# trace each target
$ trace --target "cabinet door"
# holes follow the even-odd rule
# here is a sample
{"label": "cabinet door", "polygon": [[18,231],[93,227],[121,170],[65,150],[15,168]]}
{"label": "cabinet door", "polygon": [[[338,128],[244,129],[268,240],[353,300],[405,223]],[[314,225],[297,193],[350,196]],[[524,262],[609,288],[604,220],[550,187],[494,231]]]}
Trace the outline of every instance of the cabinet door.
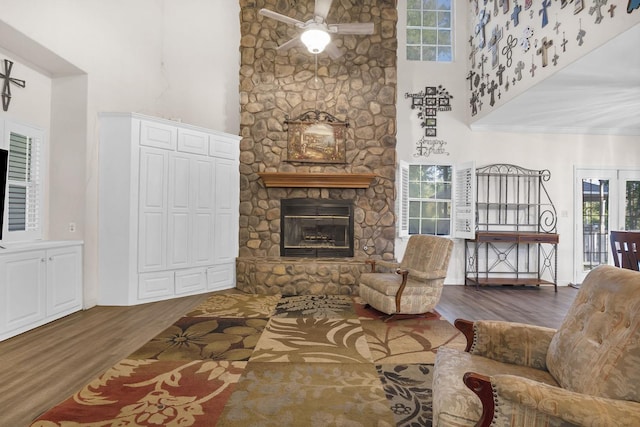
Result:
{"label": "cabinet door", "polygon": [[214,263],[214,242],[215,238],[214,231],[214,193],[216,177],[214,160],[209,158],[199,157],[193,161],[193,182],[192,203],[193,227],[191,231],[191,246],[193,258],[192,260],[194,265],[205,265]]}
{"label": "cabinet door", "polygon": [[0,331],[11,331],[37,322],[45,318],[46,255],[45,251],[35,251],[4,256],[0,257],[0,292],[2,304],[0,316]]}
{"label": "cabinet door", "polygon": [[77,310],[82,307],[82,275],[81,248],[77,246],[73,247],[51,249],[47,251],[47,289],[46,294],[47,298],[46,313],[49,316]]}
{"label": "cabinet door", "polygon": [[168,242],[167,246],[168,260],[168,266],[171,268],[183,268],[189,265],[191,256],[189,252],[191,221],[191,206],[192,178],[191,168],[192,162],[189,155],[172,153],[170,156],[169,179],[168,191],[169,193],[168,224]]}
{"label": "cabinet door", "polygon": [[164,272],[146,273],[139,275],[138,292],[138,298],[141,300],[154,300],[163,299],[174,294],[174,271],[162,271]]}
{"label": "cabinet door", "polygon": [[238,239],[237,215],[238,197],[238,168],[234,161],[222,159],[216,159],[215,223],[215,263],[225,263],[234,262],[237,255]]}
{"label": "cabinet door", "polygon": [[168,170],[168,152],[156,149],[142,148],[140,152],[139,211],[138,260],[138,272],[155,271],[166,267],[167,194]]}

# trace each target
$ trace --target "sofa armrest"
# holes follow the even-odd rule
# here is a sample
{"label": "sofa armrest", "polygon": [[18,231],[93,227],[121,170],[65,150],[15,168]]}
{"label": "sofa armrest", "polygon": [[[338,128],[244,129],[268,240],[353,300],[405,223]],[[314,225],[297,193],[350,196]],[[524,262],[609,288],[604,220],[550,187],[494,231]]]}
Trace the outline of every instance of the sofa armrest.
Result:
{"label": "sofa armrest", "polygon": [[556,418],[575,425],[597,425],[634,426],[640,426],[640,403],[636,402],[611,399],[582,394],[539,382],[526,378],[509,375],[497,375],[490,378],[497,410],[501,417],[510,417],[517,412],[534,410],[537,416]]}
{"label": "sofa armrest", "polygon": [[473,327],[474,336],[473,343],[469,351],[473,354],[478,355],[502,362],[546,370],[546,357],[550,342],[556,331],[555,329],[519,323],[499,321],[475,321]]}

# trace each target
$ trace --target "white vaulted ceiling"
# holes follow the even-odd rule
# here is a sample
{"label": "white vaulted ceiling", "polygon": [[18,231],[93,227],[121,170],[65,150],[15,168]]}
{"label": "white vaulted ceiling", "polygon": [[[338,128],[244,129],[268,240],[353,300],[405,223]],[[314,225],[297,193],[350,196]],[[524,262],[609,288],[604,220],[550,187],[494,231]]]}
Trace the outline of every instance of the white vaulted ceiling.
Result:
{"label": "white vaulted ceiling", "polygon": [[473,130],[496,130],[520,132],[590,134],[627,135],[640,135],[640,50],[637,45],[640,38],[640,25],[636,25],[563,69],[471,125]]}

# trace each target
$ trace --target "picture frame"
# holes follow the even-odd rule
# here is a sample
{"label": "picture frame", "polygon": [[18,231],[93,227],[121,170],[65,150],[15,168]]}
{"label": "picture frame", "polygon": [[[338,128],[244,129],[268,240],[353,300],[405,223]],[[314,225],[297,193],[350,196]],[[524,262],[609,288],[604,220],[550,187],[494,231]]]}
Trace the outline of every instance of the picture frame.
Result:
{"label": "picture frame", "polygon": [[320,111],[309,111],[292,120],[284,120],[288,130],[287,149],[287,162],[324,163],[346,163],[346,141],[348,122],[339,120],[328,113]]}

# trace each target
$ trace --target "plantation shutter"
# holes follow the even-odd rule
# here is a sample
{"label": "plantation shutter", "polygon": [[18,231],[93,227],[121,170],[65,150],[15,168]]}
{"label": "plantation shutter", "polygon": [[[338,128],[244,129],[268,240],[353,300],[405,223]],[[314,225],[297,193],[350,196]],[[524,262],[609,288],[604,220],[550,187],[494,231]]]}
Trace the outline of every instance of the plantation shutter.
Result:
{"label": "plantation shutter", "polygon": [[409,164],[405,162],[400,162],[399,168],[400,172],[399,180],[398,203],[398,237],[405,237],[409,235]]}
{"label": "plantation shutter", "polygon": [[12,232],[40,232],[40,214],[41,210],[40,201],[40,139],[27,136],[20,133],[10,132],[7,185],[7,231]]}
{"label": "plantation shutter", "polygon": [[476,187],[475,166],[473,162],[468,162],[455,167],[454,224],[453,236],[457,238],[464,238],[471,239],[475,238],[475,219],[476,213],[475,209],[476,195]]}

